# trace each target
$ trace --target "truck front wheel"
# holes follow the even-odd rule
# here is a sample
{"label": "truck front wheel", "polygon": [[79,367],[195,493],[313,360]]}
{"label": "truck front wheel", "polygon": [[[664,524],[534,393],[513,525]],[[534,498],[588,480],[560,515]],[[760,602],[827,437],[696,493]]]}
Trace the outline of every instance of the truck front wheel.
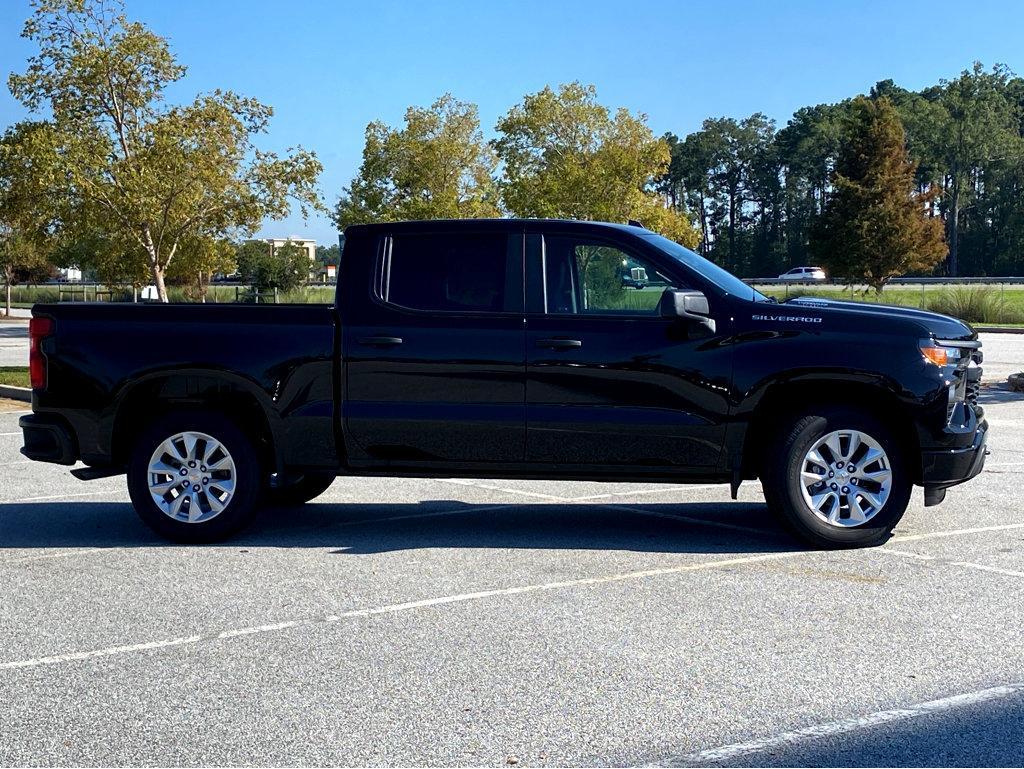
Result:
{"label": "truck front wheel", "polygon": [[184,411],[167,414],[154,421],[137,440],[130,461],[127,475],[129,492],[134,508],[145,523],[164,538],[186,543],[200,543],[220,541],[250,521],[255,512],[261,485],[260,462],[252,440],[231,421],[217,413]]}
{"label": "truck front wheel", "polygon": [[865,413],[850,409],[821,407],[796,419],[782,435],[776,450],[767,461],[763,478],[763,487],[769,506],[801,538],[818,547],[831,548],[874,546],[886,541],[908,506],[912,485],[904,447],[887,425]]}

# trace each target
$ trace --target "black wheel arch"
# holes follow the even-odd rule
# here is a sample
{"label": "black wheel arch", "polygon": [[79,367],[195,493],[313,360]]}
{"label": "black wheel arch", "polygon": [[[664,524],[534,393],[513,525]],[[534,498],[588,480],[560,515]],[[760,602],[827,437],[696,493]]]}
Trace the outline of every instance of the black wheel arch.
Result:
{"label": "black wheel arch", "polygon": [[[776,439],[795,420],[804,415],[813,413],[816,407],[842,406],[862,410],[886,421],[898,437],[909,459],[908,466],[919,474],[919,462],[913,460],[920,455],[919,434],[914,420],[912,406],[897,396],[893,390],[876,381],[834,378],[826,375],[818,377],[811,376],[766,386],[746,414],[739,450],[733,453],[740,458],[741,475],[746,480],[760,477],[764,458]],[[920,483],[916,473],[912,482]]]}
{"label": "black wheel arch", "polygon": [[123,387],[114,400],[111,411],[111,459],[119,466],[126,465],[135,442],[150,423],[167,413],[185,410],[205,411],[214,410],[230,418],[251,437],[262,461],[275,473],[283,467],[283,439],[284,429],[281,419],[257,385],[236,374],[229,372],[205,369],[178,369],[150,373]]}

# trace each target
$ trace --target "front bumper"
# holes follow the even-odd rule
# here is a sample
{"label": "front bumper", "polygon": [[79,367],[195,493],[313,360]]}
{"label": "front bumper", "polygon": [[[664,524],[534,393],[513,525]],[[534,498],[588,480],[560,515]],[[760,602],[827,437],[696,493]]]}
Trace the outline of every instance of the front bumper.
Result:
{"label": "front bumper", "polygon": [[72,430],[60,417],[36,414],[22,416],[19,420],[19,427],[23,430],[24,444],[20,453],[33,460],[73,466],[78,458],[77,443]]}
{"label": "front bumper", "polygon": [[971,445],[964,447],[922,451],[922,462],[921,483],[928,489],[944,489],[967,481],[979,474],[983,469],[985,457],[988,452],[986,448],[988,427],[987,420],[981,419],[977,425]]}

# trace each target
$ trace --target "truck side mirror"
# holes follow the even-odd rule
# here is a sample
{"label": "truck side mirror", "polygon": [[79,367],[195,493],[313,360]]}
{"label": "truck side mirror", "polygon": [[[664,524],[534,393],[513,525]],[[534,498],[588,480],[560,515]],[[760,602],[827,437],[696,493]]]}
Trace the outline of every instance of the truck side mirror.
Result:
{"label": "truck side mirror", "polygon": [[710,330],[713,334],[716,330],[716,325],[714,319],[710,317],[710,307],[706,295],[699,291],[667,288],[663,293],[659,305],[660,313],[662,317],[670,318],[677,317],[697,322]]}

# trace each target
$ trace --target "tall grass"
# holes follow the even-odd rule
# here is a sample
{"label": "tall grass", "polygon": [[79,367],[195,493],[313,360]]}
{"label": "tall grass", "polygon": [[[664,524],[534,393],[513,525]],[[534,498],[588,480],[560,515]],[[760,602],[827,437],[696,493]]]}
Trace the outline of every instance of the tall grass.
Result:
{"label": "tall grass", "polygon": [[1015,323],[1024,322],[1024,310],[1010,305],[1003,295],[988,287],[955,286],[927,300],[926,309],[958,318],[971,323]]}

